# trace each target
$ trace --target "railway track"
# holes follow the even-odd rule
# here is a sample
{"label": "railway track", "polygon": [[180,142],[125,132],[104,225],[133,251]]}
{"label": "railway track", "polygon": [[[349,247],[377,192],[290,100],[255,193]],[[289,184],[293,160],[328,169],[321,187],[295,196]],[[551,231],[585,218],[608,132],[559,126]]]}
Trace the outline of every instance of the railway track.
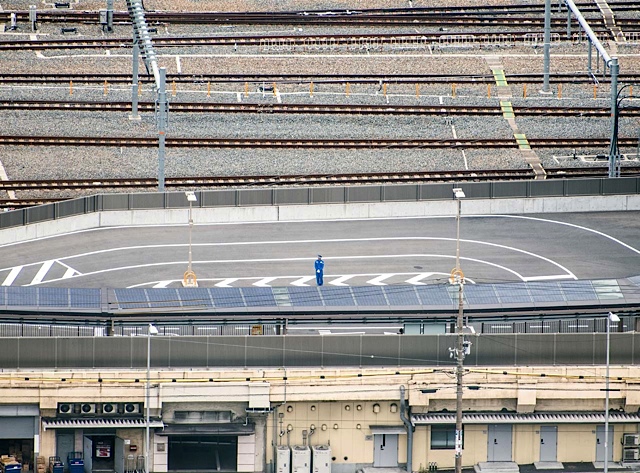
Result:
{"label": "railway track", "polygon": [[[503,31],[499,33],[489,33],[478,31],[459,33],[455,34],[449,31],[418,34],[402,34],[398,33],[388,34],[337,34],[315,35],[275,35],[229,36],[167,37],[153,37],[154,48],[197,46],[240,47],[258,47],[264,50],[287,51],[302,49],[306,51],[330,51],[340,47],[346,47],[351,50],[367,50],[384,45],[392,48],[409,50],[421,47],[438,46],[456,38],[460,41],[473,42],[486,45],[519,43],[535,45],[543,43],[542,33],[527,33],[511,31]],[[131,38],[72,38],[54,39],[43,37],[37,39],[17,38],[0,41],[0,50],[32,50],[132,48]],[[559,28],[555,33],[554,42],[562,40],[576,42],[586,41],[584,33],[572,33],[571,38],[566,38],[566,32]],[[610,37],[610,31],[595,29],[596,34],[604,41]]]}
{"label": "railway track", "polygon": [[[169,177],[165,179],[165,186],[170,189],[190,188],[195,189],[204,189],[234,187],[310,186],[321,185],[423,183],[428,182],[484,182],[498,180],[529,180],[535,177],[531,170],[523,169],[509,169],[505,170],[476,170],[423,172],[310,175],[258,176],[180,177]],[[92,190],[99,192],[107,190],[154,190],[158,184],[156,178],[130,178],[124,179],[34,180],[22,180],[0,181],[0,191],[43,191]],[[606,177],[609,169],[605,167],[590,167],[588,168],[554,168],[546,169],[546,179],[554,179],[597,177]],[[19,208],[66,200],[65,198],[21,197],[14,199],[0,199],[0,208]],[[640,174],[640,166],[624,166],[622,170],[622,176],[631,176]]]}
{"label": "railway track", "polygon": [[[486,149],[517,148],[518,144],[515,139],[478,139],[474,140],[456,139],[418,139],[408,138],[403,140],[395,139],[312,139],[202,138],[166,137],[166,146],[173,148],[247,148],[280,149],[292,148],[301,149],[441,149],[445,148],[458,149]],[[157,137],[97,137],[21,136],[6,136],[0,136],[0,145],[9,146],[70,146],[93,147],[158,147]],[[528,142],[532,147],[549,148],[601,148],[609,146],[609,138],[586,139],[582,138],[553,138],[533,139],[529,138]],[[620,147],[636,146],[638,142],[637,137],[629,138],[619,137],[618,142]]]}
{"label": "railway track", "polygon": [[[502,115],[500,106],[465,106],[375,105],[321,104],[229,103],[177,102],[171,102],[170,108],[173,113],[246,113],[271,114],[350,114],[373,115],[418,115],[469,116]],[[0,102],[0,110],[53,111],[96,111],[131,112],[131,102],[50,101],[10,100]],[[514,107],[512,111],[519,116],[568,116],[591,117],[610,117],[610,109],[605,107]],[[140,102],[137,109],[141,112],[155,112],[155,102]],[[622,108],[619,116],[640,116],[640,108]]]}
{"label": "railway track", "polygon": [[[382,74],[378,75],[346,74],[243,74],[167,74],[167,83],[208,84],[223,84],[236,83],[257,85],[286,84],[346,84],[415,84],[495,84],[495,78],[491,75],[412,74]],[[54,74],[8,73],[0,72],[0,84],[70,84],[130,84],[132,79],[131,74]],[[589,74],[557,73],[550,75],[550,82],[556,84],[593,84],[593,76]],[[543,83],[543,73],[533,74],[507,74],[506,79],[510,84]],[[619,74],[620,83],[640,83],[640,73]],[[140,81],[144,84],[150,84],[154,82],[153,76],[140,76]],[[609,77],[599,77],[600,83],[609,83]]]}

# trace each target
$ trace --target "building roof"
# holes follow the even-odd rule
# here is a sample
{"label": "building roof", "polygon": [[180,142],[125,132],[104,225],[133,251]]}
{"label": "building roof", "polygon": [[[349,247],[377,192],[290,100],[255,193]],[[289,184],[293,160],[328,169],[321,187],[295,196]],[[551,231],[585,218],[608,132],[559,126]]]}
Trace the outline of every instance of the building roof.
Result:
{"label": "building roof", "polygon": [[[43,429],[84,428],[138,428],[145,427],[146,423],[145,419],[139,418],[124,418],[111,417],[107,418],[66,419],[55,418],[42,420]],[[150,420],[149,425],[150,428],[164,428],[164,422],[157,420]]]}
{"label": "building roof", "polygon": [[[603,411],[602,413],[532,413],[528,414],[508,413],[463,413],[463,424],[599,424],[605,422],[605,415]],[[455,423],[455,413],[427,413],[425,414],[412,414],[411,421],[414,425],[449,424]],[[609,419],[609,423],[636,423],[640,422],[640,414],[636,413],[610,412]]]}

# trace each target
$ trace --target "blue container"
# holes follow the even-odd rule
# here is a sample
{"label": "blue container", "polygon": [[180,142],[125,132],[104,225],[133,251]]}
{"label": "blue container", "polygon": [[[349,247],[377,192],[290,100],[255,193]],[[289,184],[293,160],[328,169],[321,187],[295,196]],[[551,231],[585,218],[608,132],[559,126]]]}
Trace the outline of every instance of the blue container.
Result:
{"label": "blue container", "polygon": [[84,473],[84,463],[83,456],[82,452],[70,452],[67,458],[67,462],[69,473]]}

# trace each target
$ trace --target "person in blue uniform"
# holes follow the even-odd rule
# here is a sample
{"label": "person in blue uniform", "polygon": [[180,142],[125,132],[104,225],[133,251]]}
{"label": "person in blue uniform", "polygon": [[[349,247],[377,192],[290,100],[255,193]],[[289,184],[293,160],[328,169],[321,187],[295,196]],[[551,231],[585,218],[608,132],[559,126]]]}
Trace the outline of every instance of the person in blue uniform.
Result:
{"label": "person in blue uniform", "polygon": [[322,286],[323,284],[323,278],[324,262],[321,255],[318,255],[318,257],[314,264],[315,268],[316,282],[318,286]]}

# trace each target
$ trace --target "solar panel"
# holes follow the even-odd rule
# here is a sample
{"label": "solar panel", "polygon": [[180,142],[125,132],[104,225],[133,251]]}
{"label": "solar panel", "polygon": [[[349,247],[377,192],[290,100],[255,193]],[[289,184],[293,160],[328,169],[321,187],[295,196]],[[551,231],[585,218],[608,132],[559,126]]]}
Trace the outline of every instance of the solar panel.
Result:
{"label": "solar panel", "polygon": [[491,284],[465,284],[464,289],[464,296],[469,304],[487,305],[498,304],[500,303],[494,288]]}
{"label": "solar panel", "polygon": [[34,287],[13,287],[9,286],[11,287],[7,287],[7,305],[12,306],[38,306],[38,289]]}
{"label": "solar panel", "polygon": [[416,289],[419,298],[423,305],[443,305],[448,306],[452,305],[453,301],[449,294],[446,286],[442,285],[428,285],[424,286],[417,286]]}
{"label": "solar panel", "polygon": [[293,306],[308,307],[319,307],[324,306],[317,287],[289,287],[288,290],[289,296]]}
{"label": "solar panel", "polygon": [[352,287],[352,292],[358,306],[387,306],[388,304],[381,286],[361,286],[359,287]]}
{"label": "solar panel", "polygon": [[531,296],[534,302],[564,302],[565,300],[563,293],[557,282],[531,282],[527,283]]}
{"label": "solar panel", "polygon": [[245,307],[245,303],[241,293],[240,288],[223,288],[217,287],[209,289],[215,307],[224,308],[230,308]]}
{"label": "solar panel", "polygon": [[277,305],[271,287],[244,287],[242,290],[247,307],[272,307]]}
{"label": "solar panel", "polygon": [[100,289],[92,289],[70,288],[69,293],[70,306],[73,308],[100,308],[101,302],[101,293]]}
{"label": "solar panel", "polygon": [[420,305],[420,302],[417,296],[416,291],[414,286],[389,286],[382,288],[390,305],[396,306],[409,306]]}
{"label": "solar panel", "polygon": [[326,306],[354,306],[355,304],[354,300],[351,293],[350,287],[331,287],[324,286],[320,288],[319,287],[321,295]]}
{"label": "solar panel", "polygon": [[6,287],[4,287],[0,286],[0,305],[5,305],[6,303],[6,296],[5,292]]}
{"label": "solar panel", "polygon": [[527,286],[521,283],[504,283],[502,284],[493,284],[495,290],[500,300],[503,304],[513,303],[518,304],[531,304],[532,302]]}
{"label": "solar panel", "polygon": [[148,308],[149,306],[144,289],[114,289],[114,291],[119,308],[123,309]]}
{"label": "solar panel", "polygon": [[594,290],[590,281],[560,281],[559,284],[565,295],[567,301],[587,301],[596,300],[597,296],[595,290]]}
{"label": "solar panel", "polygon": [[178,296],[180,299],[183,307],[192,307],[213,308],[213,303],[208,289],[204,288],[178,288]]}
{"label": "solar panel", "polygon": [[56,307],[69,307],[69,290],[65,288],[55,288],[43,287],[39,289],[39,301],[41,306]]}
{"label": "solar panel", "polygon": [[146,290],[146,292],[151,308],[158,308],[167,307],[180,308],[180,299],[179,301],[177,290],[172,288],[151,288]]}

